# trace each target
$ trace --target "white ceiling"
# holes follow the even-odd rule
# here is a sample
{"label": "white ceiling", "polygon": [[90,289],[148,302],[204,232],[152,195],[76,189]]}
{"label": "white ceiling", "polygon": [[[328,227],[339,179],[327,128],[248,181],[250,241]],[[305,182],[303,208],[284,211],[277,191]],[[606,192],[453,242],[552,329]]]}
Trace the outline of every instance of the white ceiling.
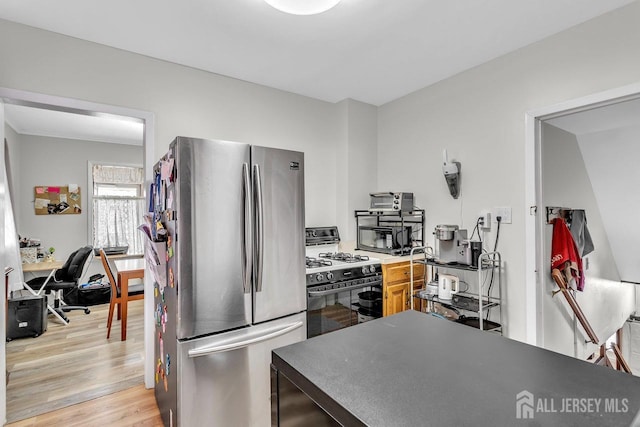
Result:
{"label": "white ceiling", "polygon": [[578,136],[640,125],[640,99],[635,99],[627,101],[575,113],[548,120],[545,121],[554,126],[574,134]]}
{"label": "white ceiling", "polygon": [[274,9],[261,0],[113,0],[100,2],[83,0],[1,0],[0,7],[1,18],[240,79],[332,102],[349,98],[376,105],[380,105],[634,1],[632,0],[345,0],[327,12],[312,16],[287,15]]}
{"label": "white ceiling", "polygon": [[144,128],[142,123],[131,119],[114,116],[98,115],[86,115],[28,107],[19,105],[5,104],[5,121],[19,134],[75,139],[89,141],[136,145],[142,146]]}

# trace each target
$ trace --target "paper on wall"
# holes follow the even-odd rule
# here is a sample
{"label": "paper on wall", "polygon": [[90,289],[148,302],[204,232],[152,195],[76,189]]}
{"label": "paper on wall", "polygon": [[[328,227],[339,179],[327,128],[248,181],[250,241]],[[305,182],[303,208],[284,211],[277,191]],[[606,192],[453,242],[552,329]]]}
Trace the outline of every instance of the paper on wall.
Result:
{"label": "paper on wall", "polygon": [[172,158],[167,161],[162,162],[161,167],[161,179],[163,180],[167,180],[170,176],[173,169],[174,159]]}
{"label": "paper on wall", "polygon": [[69,184],[68,187],[68,192],[71,193],[77,193],[78,191],[78,185],[76,184]]}
{"label": "paper on wall", "polygon": [[49,202],[47,199],[37,198],[35,200],[35,209],[46,209]]}

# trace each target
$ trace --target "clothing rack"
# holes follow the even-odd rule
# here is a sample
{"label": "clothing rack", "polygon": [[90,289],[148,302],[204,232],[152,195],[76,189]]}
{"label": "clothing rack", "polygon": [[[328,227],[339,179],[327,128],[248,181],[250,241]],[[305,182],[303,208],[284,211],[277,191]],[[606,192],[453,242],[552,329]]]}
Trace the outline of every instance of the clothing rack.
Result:
{"label": "clothing rack", "polygon": [[[564,276],[557,268],[552,271],[552,278],[561,289],[553,293],[561,292],[565,297],[570,306],[589,338],[586,342],[591,342],[597,345],[599,344],[599,340],[589,322],[580,307],[574,296],[570,291]],[[616,367],[613,366],[606,353],[606,342],[600,345],[598,357],[595,359],[594,364],[606,366],[629,373],[631,373],[630,367],[624,358],[620,349],[617,343],[613,343],[611,348],[616,359]],[[619,330],[617,335],[619,343],[621,338],[621,331]],[[594,358],[592,355],[589,359]]]}
{"label": "clothing rack", "polygon": [[574,296],[569,290],[565,277],[557,268],[552,271],[552,277],[561,290],[556,292],[561,292],[565,297],[570,306],[586,333],[590,340],[594,344],[598,344],[599,340],[583,312]]}

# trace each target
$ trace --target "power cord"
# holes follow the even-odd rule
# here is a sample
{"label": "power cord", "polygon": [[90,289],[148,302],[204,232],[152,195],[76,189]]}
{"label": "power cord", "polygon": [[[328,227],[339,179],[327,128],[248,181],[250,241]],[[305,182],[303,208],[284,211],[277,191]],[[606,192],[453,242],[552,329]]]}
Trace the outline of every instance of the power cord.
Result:
{"label": "power cord", "polygon": [[473,236],[477,233],[479,241],[482,242],[482,239],[479,228],[481,218],[478,218],[476,222],[475,226],[469,239],[469,240],[473,240]]}
{"label": "power cord", "polygon": [[[497,225],[496,238],[494,245],[493,252],[494,252],[493,257],[493,261],[495,261],[495,253],[497,250],[500,234],[501,223],[502,217],[500,216],[496,216]],[[496,265],[492,264],[490,281],[487,292],[487,302],[491,301],[490,300],[492,286],[494,282],[494,278],[495,266]],[[492,307],[488,308],[485,316],[485,320],[488,320],[490,313]]]}

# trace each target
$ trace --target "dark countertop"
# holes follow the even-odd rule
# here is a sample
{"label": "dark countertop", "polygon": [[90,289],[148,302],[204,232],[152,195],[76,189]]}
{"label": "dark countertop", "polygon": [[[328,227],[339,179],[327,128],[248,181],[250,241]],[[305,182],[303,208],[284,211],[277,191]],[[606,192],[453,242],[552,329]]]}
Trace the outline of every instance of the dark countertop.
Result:
{"label": "dark countertop", "polygon": [[[273,351],[273,365],[344,425],[391,426],[508,426],[527,425],[574,426],[636,425],[634,418],[640,407],[640,378],[486,332],[412,311],[406,311],[396,315],[379,319],[317,337]],[[534,419],[516,419],[516,395],[525,390],[533,394]],[[562,410],[567,403],[577,404],[572,414]],[[605,399],[617,405],[618,413],[613,406],[605,408]]]}

